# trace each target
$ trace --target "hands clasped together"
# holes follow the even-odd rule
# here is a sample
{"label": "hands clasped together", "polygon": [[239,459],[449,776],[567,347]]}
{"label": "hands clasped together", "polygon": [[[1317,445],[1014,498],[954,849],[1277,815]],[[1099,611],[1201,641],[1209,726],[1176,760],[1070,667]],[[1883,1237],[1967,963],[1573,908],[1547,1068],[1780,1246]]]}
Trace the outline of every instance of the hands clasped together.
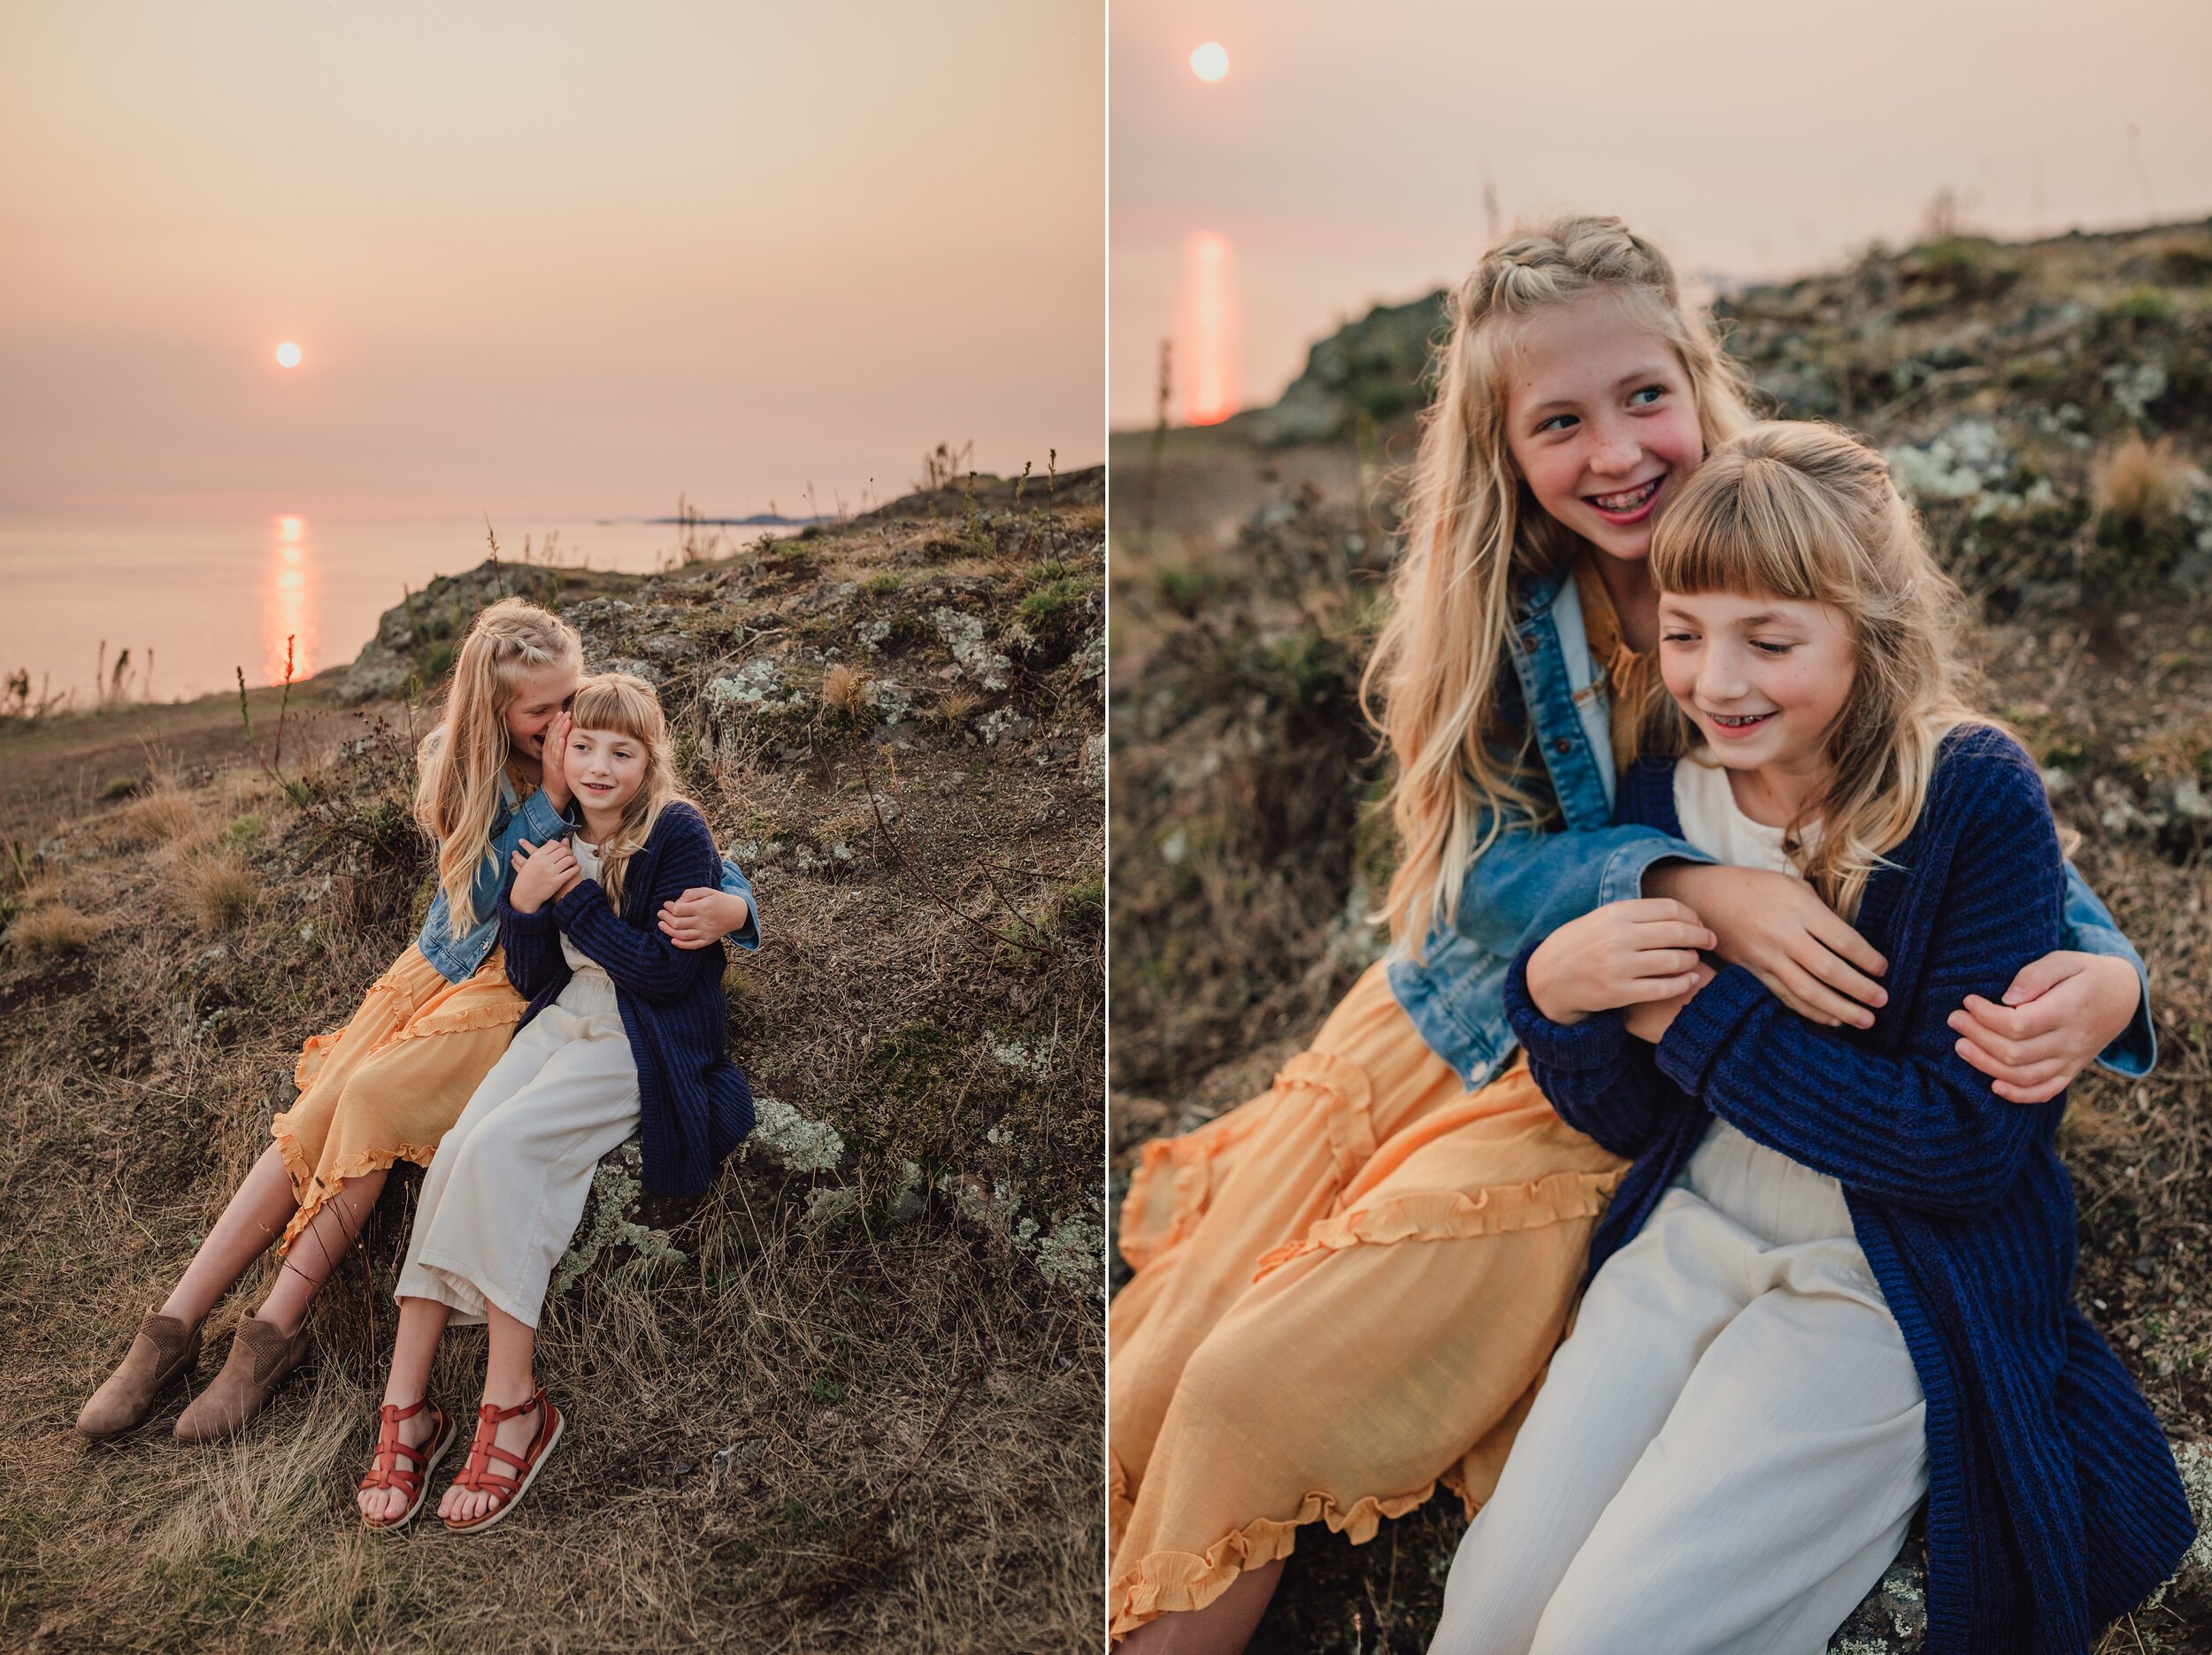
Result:
{"label": "hands clasped together", "polygon": [[[1671,863],[1655,869],[1645,885],[1657,894],[1607,905],[1555,930],[1530,958],[1527,975],[1531,997],[1551,1021],[1572,1024],[1600,1010],[1623,1009],[1629,1032],[1653,1044],[1663,1038],[1676,1015],[1715,975],[1707,956],[1748,969],[1793,1012],[1824,1026],[1870,1027],[1888,997],[1878,981],[1888,962],[1801,880],[1762,870]],[[2058,1095],[2133,1018],[2141,989],[2131,965],[2108,956],[2061,950],[2021,969],[2000,1004],[1971,994],[1948,1019],[1961,1059],[1991,1077],[1994,1094],[2019,1104],[2040,1103]]]}

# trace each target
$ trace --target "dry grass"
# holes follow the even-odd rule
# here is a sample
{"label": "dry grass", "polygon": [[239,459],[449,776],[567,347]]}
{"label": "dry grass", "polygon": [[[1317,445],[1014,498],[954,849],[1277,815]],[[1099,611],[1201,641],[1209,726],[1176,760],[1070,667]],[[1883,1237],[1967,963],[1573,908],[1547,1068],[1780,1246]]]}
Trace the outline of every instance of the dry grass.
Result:
{"label": "dry grass", "polygon": [[114,821],[117,830],[128,839],[162,845],[188,838],[200,827],[199,808],[193,796],[170,781],[159,782],[119,811]]}
{"label": "dry grass", "polygon": [[[187,904],[164,900],[194,857],[242,857],[245,818],[178,848],[64,828],[52,900],[120,916],[65,974],[0,959],[0,1184],[22,1237],[0,1269],[0,1364],[16,1429],[0,1434],[0,1646],[47,1650],[1058,1650],[1091,1644],[1100,1593],[1101,1307],[1048,1282],[1008,1234],[964,1215],[936,1179],[1006,1181],[1041,1224],[1095,1201],[1103,1037],[1098,800],[1079,785],[1076,756],[1100,707],[1072,658],[1025,660],[1011,697],[1041,728],[1022,751],[974,748],[922,723],[942,651],[924,626],[913,655],[887,651],[882,670],[916,690],[916,741],[891,755],[803,711],[756,716],[721,740],[692,699],[724,663],[710,642],[665,683],[688,788],[758,883],[769,946],[734,972],[730,1043],[757,1091],[837,1127],[848,1151],[833,1170],[791,1176],[753,1156],[732,1164],[674,1233],[682,1263],[603,1262],[545,1310],[539,1374],[572,1418],[572,1432],[518,1514],[490,1536],[365,1534],[352,1510],[396,1314],[390,1294],[419,1179],[403,1167],[316,1309],[314,1354],[260,1423],[234,1444],[193,1449],[166,1434],[181,1398],[119,1444],[84,1444],[67,1425],[266,1141],[303,1036],[339,1026],[419,921],[427,863],[404,818],[404,741],[388,738],[315,779],[312,807],[188,785],[208,821],[250,803],[259,900],[215,943]],[[626,589],[656,629],[721,640],[800,590],[782,559],[698,567]],[[958,603],[995,616],[1015,599],[948,590],[921,548],[927,524],[887,519],[839,531],[858,562],[911,570],[910,590],[856,596],[855,605]],[[789,644],[792,683],[813,683],[864,611],[818,607]],[[434,1392],[465,1412],[481,1383],[482,1336],[458,1332],[439,1358]],[[216,1314],[200,1379],[211,1375],[229,1328],[273,1278],[265,1260]],[[869,788],[895,805],[893,828],[829,854],[830,824],[872,817]],[[1064,509],[1063,540],[1096,544],[1096,478]],[[850,1216],[810,1226],[814,1188],[851,1189]],[[926,1179],[918,1212],[891,1214],[909,1160]],[[1017,1072],[994,1054],[1009,1041],[1045,1055]],[[587,629],[594,650],[626,657],[634,644]]]}
{"label": "dry grass", "polygon": [[849,715],[856,714],[862,707],[870,681],[868,673],[841,663],[830,668],[823,678],[822,697],[825,706]]}
{"label": "dry grass", "polygon": [[14,923],[7,936],[12,946],[35,960],[50,960],[85,950],[99,928],[96,922],[63,902],[48,902],[30,909]]}
{"label": "dry grass", "polygon": [[2193,469],[2178,453],[2170,435],[2149,443],[2138,433],[2131,434],[2099,462],[2093,477],[2093,497],[2098,512],[2149,533],[2178,517],[2188,498],[2193,479]]}
{"label": "dry grass", "polygon": [[261,891],[255,875],[234,853],[210,847],[201,848],[178,861],[179,884],[195,917],[209,931],[229,931],[242,923],[251,912]]}

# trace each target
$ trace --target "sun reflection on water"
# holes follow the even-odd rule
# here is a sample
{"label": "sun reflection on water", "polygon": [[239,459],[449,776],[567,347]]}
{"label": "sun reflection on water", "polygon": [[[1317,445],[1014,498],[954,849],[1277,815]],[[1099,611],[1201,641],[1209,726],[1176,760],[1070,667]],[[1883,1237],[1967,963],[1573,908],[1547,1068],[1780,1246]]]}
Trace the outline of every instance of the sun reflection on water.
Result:
{"label": "sun reflection on water", "polygon": [[1236,301],[1231,266],[1231,247],[1226,238],[1213,231],[1194,234],[1187,242],[1183,286],[1181,340],[1176,357],[1183,364],[1183,414],[1187,424],[1200,426],[1221,422],[1235,411],[1238,394],[1235,357]]}
{"label": "sun reflection on water", "polygon": [[301,516],[287,515],[276,517],[263,585],[263,682],[281,683],[286,677],[288,641],[291,651],[291,673],[295,681],[311,677],[317,670],[319,649],[319,580],[309,524]]}

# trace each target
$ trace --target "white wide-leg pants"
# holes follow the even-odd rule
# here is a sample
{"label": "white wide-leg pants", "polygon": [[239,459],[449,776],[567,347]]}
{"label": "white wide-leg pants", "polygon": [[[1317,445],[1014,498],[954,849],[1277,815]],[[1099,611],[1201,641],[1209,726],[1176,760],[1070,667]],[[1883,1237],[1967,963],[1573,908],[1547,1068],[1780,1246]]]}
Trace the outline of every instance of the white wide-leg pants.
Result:
{"label": "white wide-leg pants", "polygon": [[432,1299],[453,1307],[455,1325],[481,1322],[487,1304],[534,1328],[550,1277],[582,1214],[597,1161],[636,1132],[641,1116],[635,1064],[610,979],[595,969],[577,973],[557,998],[517,1034],[441,1143],[425,1177],[396,1296]]}
{"label": "white wide-leg pants", "polygon": [[1450,1571],[1433,1655],[1816,1655],[1894,1557],[1926,1486],[1924,1396],[1904,1342],[1855,1241],[1839,1185],[1717,1123],[1641,1233],[1599,1271],[1511,1452],[1494,1495],[1465,1533]]}

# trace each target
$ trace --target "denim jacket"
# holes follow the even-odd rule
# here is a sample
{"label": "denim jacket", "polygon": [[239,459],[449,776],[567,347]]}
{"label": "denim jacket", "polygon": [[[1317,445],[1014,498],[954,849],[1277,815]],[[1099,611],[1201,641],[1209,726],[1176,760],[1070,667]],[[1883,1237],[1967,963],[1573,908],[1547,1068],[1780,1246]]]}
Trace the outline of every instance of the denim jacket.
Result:
{"label": "denim jacket", "polygon": [[[552,807],[541,789],[520,800],[503,773],[488,855],[472,886],[472,910],[479,916],[473,927],[457,939],[453,934],[450,906],[442,884],[436,890],[416,945],[421,954],[450,983],[465,982],[480,967],[499,939],[498,900],[511,873],[511,856],[524,840],[536,845],[568,835],[573,825]],[[720,889],[746,899],[749,909],[745,925],[725,939],[741,948],[757,949],[761,939],[757,902],[749,880],[734,862],[724,858]]]}
{"label": "denim jacket", "polygon": [[[1647,826],[1615,824],[1609,693],[1590,653],[1576,583],[1564,567],[1533,582],[1521,593],[1508,642],[1513,678],[1501,685],[1506,708],[1531,722],[1565,831],[1521,828],[1505,832],[1465,874],[1455,926],[1430,933],[1421,962],[1395,949],[1386,968],[1394,995],[1429,1047],[1453,1068],[1471,1089],[1481,1085],[1509,1063],[1516,1044],[1504,1012],[1503,985],[1509,962],[1525,944],[1604,904],[1640,896],[1645,871],[1661,861],[1713,862],[1695,847]],[[2066,870],[2067,946],[2077,951],[2116,956],[2133,964],[2143,987],[2134,1021],[2100,1055],[2100,1063],[2123,1076],[2144,1076],[2156,1060],[2147,980],[2140,957],[2070,862]]]}

